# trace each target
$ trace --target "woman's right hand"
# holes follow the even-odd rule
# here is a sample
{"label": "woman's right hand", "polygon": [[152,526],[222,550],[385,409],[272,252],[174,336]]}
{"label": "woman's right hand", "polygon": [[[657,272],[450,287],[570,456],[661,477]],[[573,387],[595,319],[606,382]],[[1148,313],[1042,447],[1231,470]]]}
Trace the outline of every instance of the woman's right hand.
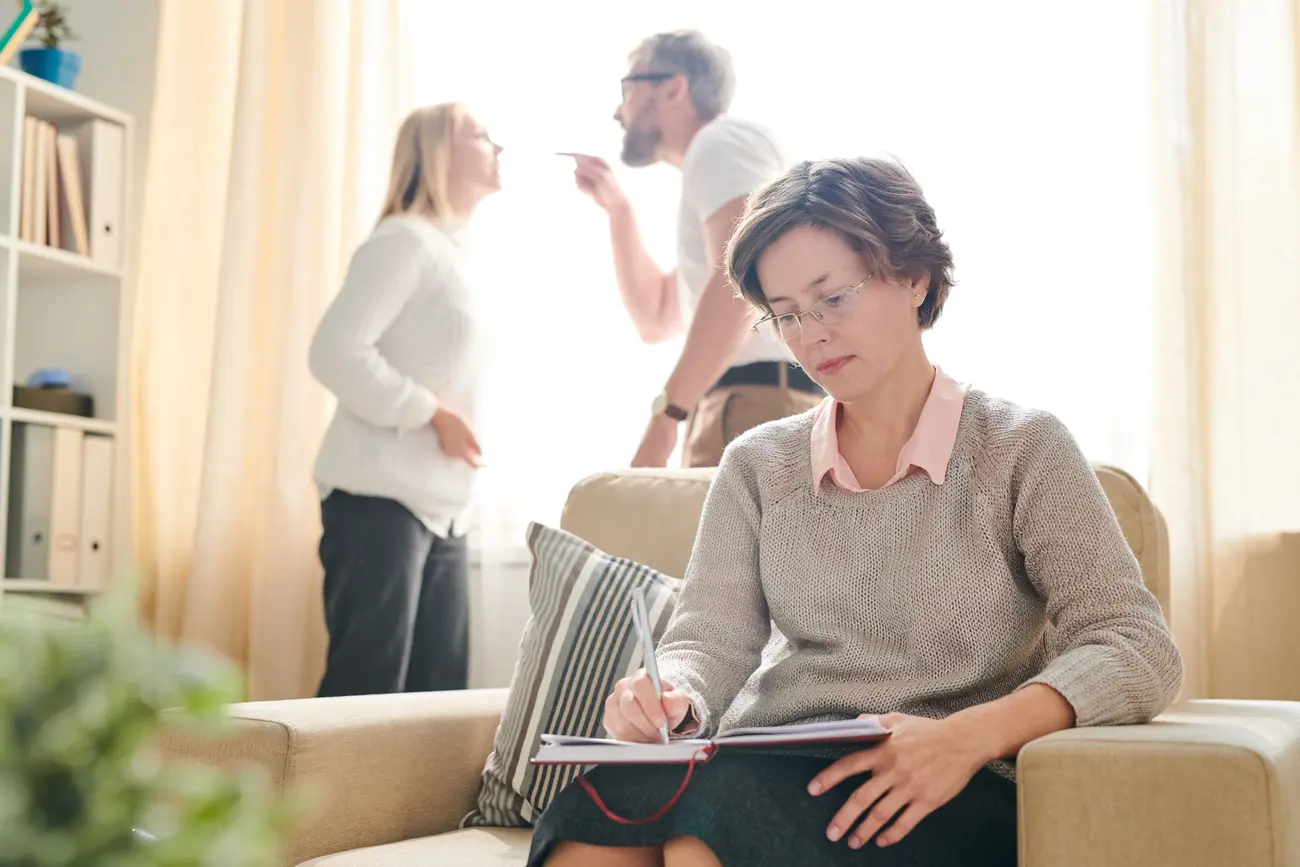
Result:
{"label": "woman's right hand", "polygon": [[690,700],[669,682],[662,681],[663,699],[657,699],[653,683],[644,669],[631,676],[618,681],[613,692],[605,702],[604,726],[611,737],[619,740],[642,743],[660,743],[660,726],[666,724],[670,733],[680,726],[690,710]]}
{"label": "woman's right hand", "polygon": [[431,423],[439,439],[441,448],[450,457],[463,460],[472,467],[477,468],[481,465],[481,449],[476,438],[465,420],[452,410],[440,406],[434,413]]}

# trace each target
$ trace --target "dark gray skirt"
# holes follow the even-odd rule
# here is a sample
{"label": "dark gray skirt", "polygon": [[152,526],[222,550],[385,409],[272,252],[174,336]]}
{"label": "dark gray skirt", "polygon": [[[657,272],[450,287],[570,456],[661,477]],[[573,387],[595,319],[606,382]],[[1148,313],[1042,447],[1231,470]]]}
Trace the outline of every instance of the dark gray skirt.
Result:
{"label": "dark gray skirt", "polygon": [[[826,839],[825,831],[836,811],[866,776],[851,778],[832,791],[814,799],[805,789],[814,776],[830,763],[826,758],[721,751],[710,763],[698,766],[680,799],[664,816],[646,825],[623,825],[608,818],[576,781],[559,794],[535,825],[528,867],[541,867],[556,844],[566,841],[613,847],[660,846],[673,837],[692,836],[706,843],[724,865],[746,867],[813,864],[887,867],[1014,867],[1017,860],[1016,796],[1014,783],[984,768],[956,798],[923,819],[902,842],[881,849],[872,842],[857,851],[847,847],[847,832],[837,844]],[[671,800],[684,778],[685,766],[600,766],[586,776],[611,813],[631,820],[651,816]]]}

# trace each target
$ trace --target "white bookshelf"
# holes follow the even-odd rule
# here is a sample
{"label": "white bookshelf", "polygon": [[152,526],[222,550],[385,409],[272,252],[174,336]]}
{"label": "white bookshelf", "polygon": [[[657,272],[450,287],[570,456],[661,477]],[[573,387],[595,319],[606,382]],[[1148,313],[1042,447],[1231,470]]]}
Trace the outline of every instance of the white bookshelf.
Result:
{"label": "white bookshelf", "polygon": [[[75,608],[107,588],[107,581],[68,581],[65,570],[51,569],[49,574],[14,574],[11,554],[16,488],[22,475],[16,459],[15,434],[27,435],[31,428],[75,430],[77,438],[113,440],[110,509],[115,511],[122,501],[124,446],[120,436],[126,412],[128,305],[126,210],[131,191],[132,118],[122,111],[28,75],[13,67],[0,66],[0,288],[0,502],[0,606],[19,603],[20,607],[58,606]],[[21,239],[24,160],[24,119],[29,115],[45,120],[64,133],[97,119],[121,129],[121,149],[110,162],[120,174],[114,206],[117,254],[106,260],[95,248],[95,226],[90,226],[91,255],[78,255],[70,232],[63,231],[61,249]],[[72,389],[93,396],[93,418],[13,406],[14,389],[39,368],[61,368],[70,372]],[[110,577],[125,553],[111,550],[123,516],[110,513],[103,542]],[[92,196],[92,186],[84,170],[81,179],[84,199]],[[88,202],[85,219],[94,222]],[[89,156],[82,151],[80,161],[84,167]]]}

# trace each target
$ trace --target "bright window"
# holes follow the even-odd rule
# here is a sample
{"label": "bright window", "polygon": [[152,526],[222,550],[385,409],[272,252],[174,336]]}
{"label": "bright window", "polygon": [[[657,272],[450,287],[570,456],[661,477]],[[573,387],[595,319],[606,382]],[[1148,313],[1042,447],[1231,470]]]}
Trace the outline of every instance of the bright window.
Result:
{"label": "bright window", "polygon": [[[466,100],[504,146],[504,191],[484,204],[472,230],[482,291],[493,297],[499,346],[482,436],[490,466],[482,475],[485,524],[479,543],[521,543],[524,520],[556,521],[566,491],[583,474],[626,465],[680,344],[641,345],[617,296],[603,213],[573,187],[570,163],[552,153],[580,149],[616,161],[621,133],[612,119],[628,52],[647,34],[681,26],[696,26],[733,53],[739,83],[733,112],[760,120],[778,132],[795,158],[884,152],[899,156],[921,180],[954,250],[958,280],[945,314],[928,340],[932,358],[948,372],[994,394],[1054,411],[1070,425],[1090,458],[1120,465],[1145,481],[1151,365],[1151,249],[1147,146],[1147,42],[1144,4],[1127,0],[914,0],[910,2],[694,3],[524,2],[430,3],[409,4],[416,102]],[[678,184],[674,169],[659,167],[619,171],[653,254],[671,265]]]}

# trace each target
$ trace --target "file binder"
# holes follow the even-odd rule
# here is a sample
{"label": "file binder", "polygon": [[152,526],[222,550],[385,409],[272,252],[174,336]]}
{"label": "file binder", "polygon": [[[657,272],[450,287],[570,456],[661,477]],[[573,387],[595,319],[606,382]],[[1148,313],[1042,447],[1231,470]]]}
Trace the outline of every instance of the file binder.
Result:
{"label": "file binder", "polygon": [[53,438],[52,494],[50,504],[50,528],[49,581],[62,585],[78,584],[77,571],[80,543],[79,528],[81,516],[82,454],[84,436],[83,431],[56,426]]}
{"label": "file binder", "polygon": [[6,577],[26,579],[47,579],[49,575],[49,558],[50,514],[53,489],[54,428],[42,425],[15,423],[12,427],[9,510],[6,532]]}
{"label": "file binder", "polygon": [[16,422],[12,427],[10,498],[7,532],[6,577],[25,579],[47,580],[54,586],[72,586],[78,584],[79,530],[82,517],[82,496],[83,432],[74,429]]}
{"label": "file binder", "polygon": [[99,589],[107,586],[111,574],[109,545],[111,536],[113,479],[114,441],[106,436],[87,435],[83,442],[80,500],[80,531],[77,582],[82,587]]}
{"label": "file binder", "polygon": [[91,259],[104,265],[115,268],[121,266],[121,236],[124,133],[122,127],[104,120],[94,119],[79,125],[72,133],[76,139],[81,163],[81,179],[86,196],[87,219]]}

